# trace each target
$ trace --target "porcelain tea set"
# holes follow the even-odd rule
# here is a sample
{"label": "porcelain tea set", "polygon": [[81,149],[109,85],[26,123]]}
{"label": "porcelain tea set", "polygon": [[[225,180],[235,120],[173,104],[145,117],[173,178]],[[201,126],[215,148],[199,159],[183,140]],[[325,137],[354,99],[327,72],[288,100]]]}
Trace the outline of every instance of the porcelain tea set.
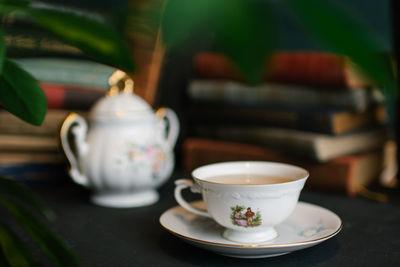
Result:
{"label": "porcelain tea set", "polygon": [[[318,206],[298,201],[302,189],[309,175],[305,169],[292,165],[274,162],[248,161],[209,164],[195,169],[192,173],[192,179],[180,179],[175,181],[174,196],[179,205],[164,212],[160,218],[160,223],[166,230],[187,242],[196,246],[221,254],[234,257],[253,258],[276,256],[315,245],[334,236],[340,231],[342,223],[339,217],[331,211]],[[62,125],[60,134],[62,146],[71,166],[69,173],[73,181],[92,190],[91,201],[97,205],[120,208],[137,207],[153,204],[159,199],[157,188],[168,180],[174,168],[174,156],[173,151],[179,132],[179,121],[174,111],[168,108],[160,108],[155,113],[147,103],[133,92],[134,82],[122,71],[117,71],[110,78],[110,92],[94,105],[89,114],[89,122],[76,113],[70,114]],[[188,203],[183,197],[181,191],[187,189],[202,195],[202,201]]]}

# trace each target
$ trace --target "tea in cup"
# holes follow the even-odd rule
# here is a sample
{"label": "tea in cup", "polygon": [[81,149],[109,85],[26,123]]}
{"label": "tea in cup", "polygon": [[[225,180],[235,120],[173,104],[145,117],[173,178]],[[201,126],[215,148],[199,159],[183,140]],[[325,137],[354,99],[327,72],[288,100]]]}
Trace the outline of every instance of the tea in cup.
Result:
{"label": "tea in cup", "polygon": [[[236,162],[226,162],[207,165],[195,169],[192,173],[193,181],[189,179],[180,179],[175,182],[175,199],[185,209],[199,215],[209,217],[225,228],[222,236],[229,240],[241,243],[260,243],[276,238],[278,234],[274,227],[284,221],[293,211],[298,201],[300,193],[309,175],[305,169],[292,165],[273,162],[251,161],[240,161]],[[206,212],[193,206],[182,197],[181,191],[186,188],[190,188],[192,192],[201,193],[206,207]]]}

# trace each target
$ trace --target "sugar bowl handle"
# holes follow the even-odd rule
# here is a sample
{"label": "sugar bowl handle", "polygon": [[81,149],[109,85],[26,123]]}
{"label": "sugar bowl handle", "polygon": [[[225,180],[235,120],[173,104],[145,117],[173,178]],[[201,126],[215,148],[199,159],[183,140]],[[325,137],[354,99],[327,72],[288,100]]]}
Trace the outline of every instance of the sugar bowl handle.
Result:
{"label": "sugar bowl handle", "polygon": [[180,125],[179,122],[178,118],[176,114],[172,109],[166,108],[159,108],[156,113],[158,117],[167,121],[168,125],[168,129],[167,136],[166,141],[167,139],[167,143],[171,149],[175,146],[179,132]]}
{"label": "sugar bowl handle", "polygon": [[84,118],[79,115],[75,113],[71,113],[65,120],[61,126],[60,135],[61,143],[64,151],[71,166],[69,173],[74,182],[85,186],[88,185],[88,180],[86,176],[81,172],[78,161],[76,156],[72,150],[70,145],[68,136],[71,130],[73,135],[76,148],[77,156],[80,157],[84,155],[88,151],[88,146],[85,140],[87,134],[88,126]]}
{"label": "sugar bowl handle", "polygon": [[193,206],[183,199],[181,192],[183,189],[190,188],[193,193],[200,193],[200,189],[198,187],[192,180],[188,179],[180,179],[175,181],[175,185],[176,185],[174,193],[175,198],[179,205],[183,207],[185,209],[193,213],[203,216],[207,217],[211,217],[211,215],[207,212],[199,209]]}

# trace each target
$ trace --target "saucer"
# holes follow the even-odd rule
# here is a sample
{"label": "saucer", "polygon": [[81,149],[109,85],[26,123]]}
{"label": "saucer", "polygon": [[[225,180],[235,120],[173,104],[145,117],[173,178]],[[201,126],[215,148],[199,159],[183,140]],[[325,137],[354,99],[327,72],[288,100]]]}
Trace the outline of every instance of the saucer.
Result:
{"label": "saucer", "polygon": [[[269,241],[257,244],[249,244],[233,242],[222,237],[223,227],[219,225],[211,219],[194,214],[187,211],[180,206],[176,206],[164,212],[160,218],[160,223],[166,230],[187,242],[195,246],[215,252],[226,256],[242,258],[262,258],[283,255],[298,250],[307,248],[318,244],[336,235],[342,229],[342,221],[336,214],[325,208],[312,204],[303,202],[299,202],[294,211],[287,220],[275,227],[278,233],[278,237]],[[191,202],[195,206],[204,209],[204,203],[201,201]]]}

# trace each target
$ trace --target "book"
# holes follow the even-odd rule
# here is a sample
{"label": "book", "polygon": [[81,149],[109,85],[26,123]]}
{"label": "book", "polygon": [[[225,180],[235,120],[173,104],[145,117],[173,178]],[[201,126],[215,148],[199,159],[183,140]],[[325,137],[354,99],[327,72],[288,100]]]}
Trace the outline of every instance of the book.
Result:
{"label": "book", "polygon": [[[0,134],[8,135],[33,136],[40,136],[59,137],[59,131],[63,122],[70,113],[76,110],[54,109],[49,109],[46,114],[43,123],[39,126],[33,125],[26,122],[20,119],[14,115],[3,109],[4,110],[0,110]],[[85,111],[75,111],[87,119],[88,113],[89,112]]]}
{"label": "book", "polygon": [[[327,52],[315,51],[277,51],[271,55],[270,59],[266,63],[264,73],[262,80],[271,82],[288,83],[307,85],[321,87],[320,89],[348,89],[362,87],[371,85],[371,83],[346,56]],[[194,71],[196,76],[203,79],[222,79],[238,81],[244,81],[243,77],[233,62],[233,61],[222,54],[210,52],[200,52],[194,58]]]}
{"label": "book", "polygon": [[320,162],[325,162],[341,156],[369,151],[382,147],[389,137],[385,128],[381,128],[365,130],[341,135],[334,135],[315,133],[290,129],[256,126],[243,127],[237,126],[223,126],[197,125],[193,130],[195,136],[200,137],[217,138],[224,140],[234,141],[260,145],[286,152]]}
{"label": "book", "polygon": [[2,175],[19,182],[30,184],[39,184],[51,182],[59,182],[67,178],[67,172],[61,170],[66,170],[68,165],[65,156],[61,153],[33,152],[0,152],[0,172]]}
{"label": "book", "polygon": [[0,134],[0,151],[5,152],[35,152],[33,151],[40,152],[38,151],[45,152],[57,152],[62,151],[58,138],[53,136],[44,136],[22,135]]}
{"label": "book", "polygon": [[105,96],[107,90],[103,87],[85,85],[63,84],[50,83],[42,82],[38,82],[43,91],[46,97],[48,109],[60,109],[79,110],[86,111],[90,109],[100,98]]}
{"label": "book", "polygon": [[58,163],[67,163],[66,157],[62,153],[46,152],[42,152],[0,152],[0,162],[2,166],[9,165],[13,165],[31,163],[47,163],[51,162]]}
{"label": "book", "polygon": [[256,86],[252,86],[238,82],[226,80],[192,80],[188,86],[187,92],[189,99],[195,102],[200,102],[223,103],[240,105],[279,106],[291,107],[295,106],[313,108],[326,108],[347,109],[360,112],[364,111],[374,103],[379,101],[372,90],[364,87],[354,88],[351,90],[321,90],[318,88],[308,86],[273,83],[268,82]]}
{"label": "book", "polygon": [[[6,12],[6,14],[2,14],[1,22],[3,27],[6,46],[7,46],[6,52],[8,57],[56,57],[75,58],[92,60],[94,59],[84,53],[78,48],[59,37],[54,33],[38,24],[34,19],[29,16],[22,16],[17,12]],[[121,13],[117,10],[123,10],[125,3],[115,3],[108,5],[96,3],[94,4],[82,3],[82,1],[33,1],[32,7],[42,9],[49,9],[71,13],[75,14],[81,17],[89,18],[95,21],[110,25],[120,29]]]}
{"label": "book", "polygon": [[306,187],[317,190],[322,190],[332,192],[340,192],[352,196],[356,195],[366,187],[376,182],[383,167],[383,153],[381,148],[373,151],[352,155],[347,155],[322,163],[317,163],[304,160],[304,158],[300,158],[271,149],[263,147],[236,142],[224,141],[212,139],[198,138],[188,138],[184,140],[182,147],[182,162],[183,168],[186,172],[190,172],[194,169],[200,166],[217,162],[234,161],[245,161],[249,160],[270,161],[280,162],[297,165],[304,168],[309,171],[310,175],[306,183]]}
{"label": "book", "polygon": [[61,84],[93,86],[106,90],[109,88],[108,81],[109,77],[114,73],[116,69],[107,65],[89,60],[65,58],[41,58],[19,58],[14,60],[18,65],[33,76],[37,80],[41,82]]}
{"label": "book", "polygon": [[36,24],[34,21],[27,18],[16,17],[10,13],[2,17],[2,24],[4,31],[4,38],[6,46],[6,55],[11,58],[30,57],[58,57],[79,58],[90,59],[81,50],[76,47],[69,44],[57,37],[49,31],[45,30]]}
{"label": "book", "polygon": [[278,107],[274,108],[262,107],[249,107],[225,105],[199,104],[189,105],[186,112],[188,119],[189,128],[196,124],[227,125],[237,125],[246,126],[253,125],[288,128],[313,132],[337,135],[385,124],[387,121],[387,115],[385,107],[381,105],[374,106],[363,112],[357,112],[349,110],[296,108],[284,108]]}

